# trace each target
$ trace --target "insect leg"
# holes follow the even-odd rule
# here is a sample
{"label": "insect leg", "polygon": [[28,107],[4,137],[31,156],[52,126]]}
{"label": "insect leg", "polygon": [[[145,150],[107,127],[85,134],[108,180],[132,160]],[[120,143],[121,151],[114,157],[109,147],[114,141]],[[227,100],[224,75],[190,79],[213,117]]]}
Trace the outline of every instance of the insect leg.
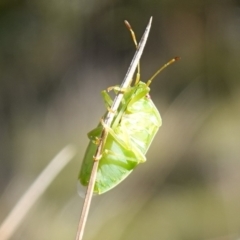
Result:
{"label": "insect leg", "polygon": [[118,85],[114,86],[112,86],[107,88],[107,92],[109,92],[113,90],[115,90],[113,91],[117,94],[118,93],[124,93],[128,91],[130,89],[128,88],[122,88]]}
{"label": "insect leg", "polygon": [[[102,119],[101,123],[108,133],[108,134],[112,136],[115,141],[122,146],[123,149],[126,149],[126,151],[130,151],[130,152],[134,153],[135,157],[132,161],[140,163],[140,162],[144,162],[146,161],[146,157],[145,156],[135,145],[131,144],[131,142],[127,133],[122,131],[117,133],[111,128],[106,125]],[[104,152],[102,152],[102,156],[104,154],[111,154],[111,152],[110,150],[105,148]],[[126,157],[125,155],[121,157]],[[113,154],[116,155],[116,154],[117,153]]]}
{"label": "insect leg", "polygon": [[106,90],[105,90],[101,92],[101,94],[103,98],[106,108],[108,108],[112,106],[113,102],[113,101],[109,95]]}
{"label": "insect leg", "polygon": [[100,140],[100,136],[102,131],[102,126],[100,126],[96,127],[96,128],[92,130],[87,134],[89,139],[95,144],[98,145]]}
{"label": "insect leg", "polygon": [[102,91],[101,93],[104,100],[105,105],[108,111],[109,112],[114,113],[116,112],[112,110],[111,107],[113,103],[112,99],[111,98],[107,92],[106,91],[106,90]]}

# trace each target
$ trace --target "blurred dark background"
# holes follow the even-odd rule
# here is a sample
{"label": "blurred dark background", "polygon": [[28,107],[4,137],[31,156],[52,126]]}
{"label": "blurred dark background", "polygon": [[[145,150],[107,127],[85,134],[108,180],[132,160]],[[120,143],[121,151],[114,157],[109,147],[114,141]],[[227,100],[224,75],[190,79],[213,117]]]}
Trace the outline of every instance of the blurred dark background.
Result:
{"label": "blurred dark background", "polygon": [[157,1],[131,0],[104,1],[62,0],[0,0],[0,188],[0,221],[2,221],[23,193],[52,158],[61,148],[70,143],[74,144],[78,150],[77,156],[60,174],[30,212],[12,239],[36,240],[61,239],[74,239],[83,200],[77,194],[77,176],[88,140],[86,135],[88,131],[95,127],[105,110],[100,91],[110,86],[121,83],[135,50],[130,35],[123,22],[126,18],[131,24],[138,39],[142,36],[150,16],[153,16],[153,23],[148,42],[141,60],[141,77],[144,82],[162,65],[172,57],[181,56],[181,60],[164,71],[151,85],[151,95],[163,118],[163,124],[147,155],[148,161],[137,168],[130,177],[110,192],[94,198],[84,239],[138,240],[153,239],[176,240],[209,239],[220,240],[239,239],[240,235],[240,87],[239,79],[240,75],[240,1],[222,0],[161,0]]}

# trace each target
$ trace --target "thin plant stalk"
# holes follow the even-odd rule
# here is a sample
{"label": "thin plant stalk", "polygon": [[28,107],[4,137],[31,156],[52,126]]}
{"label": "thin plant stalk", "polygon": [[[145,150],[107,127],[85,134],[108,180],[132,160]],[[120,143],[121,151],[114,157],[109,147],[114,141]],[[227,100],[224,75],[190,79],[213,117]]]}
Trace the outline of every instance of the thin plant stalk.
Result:
{"label": "thin plant stalk", "polygon": [[0,227],[0,239],[5,240],[9,239],[14,233],[30,209],[33,205],[39,198],[60,172],[70,161],[75,155],[76,151],[74,147],[70,145],[68,145],[61,150],[50,162],[31,185],[28,189],[19,200],[3,222]]}
{"label": "thin plant stalk", "polygon": [[[99,161],[101,159],[101,155],[104,144],[107,137],[107,131],[106,127],[110,127],[114,117],[114,114],[117,110],[121,102],[124,94],[120,91],[115,98],[111,108],[104,120],[105,127],[104,127],[100,138],[101,140],[99,144],[94,157],[93,158],[94,161],[92,170],[84,202],[77,231],[76,240],[82,240],[87,219],[90,206],[94,188],[97,172]],[[123,81],[120,88],[127,88],[131,83],[135,71],[139,62],[144,49],[145,45],[147,41],[151,26],[152,21],[152,17],[151,17],[144,33],[137,47],[137,49]]]}

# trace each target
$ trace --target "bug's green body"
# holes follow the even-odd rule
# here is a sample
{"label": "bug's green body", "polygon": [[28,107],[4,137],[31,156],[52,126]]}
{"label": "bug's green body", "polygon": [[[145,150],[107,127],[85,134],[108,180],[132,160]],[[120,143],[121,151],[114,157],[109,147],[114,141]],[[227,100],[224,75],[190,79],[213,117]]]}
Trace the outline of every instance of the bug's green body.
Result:
{"label": "bug's green body", "polygon": [[[154,137],[162,123],[160,115],[157,109],[148,94],[150,90],[146,83],[139,81],[137,84],[124,90],[124,95],[121,103],[109,128],[107,128],[108,134],[103,149],[101,158],[99,161],[98,171],[94,188],[94,193],[101,194],[113,188],[129,175],[134,168],[140,163],[146,161],[145,155]],[[80,182],[84,185],[88,185],[89,180],[93,164],[93,156],[95,155],[97,147],[96,140],[101,135],[103,127],[101,123],[97,127],[88,134],[90,142],[86,151],[79,176]],[[111,101],[109,96],[104,92],[104,99],[110,107]]]}

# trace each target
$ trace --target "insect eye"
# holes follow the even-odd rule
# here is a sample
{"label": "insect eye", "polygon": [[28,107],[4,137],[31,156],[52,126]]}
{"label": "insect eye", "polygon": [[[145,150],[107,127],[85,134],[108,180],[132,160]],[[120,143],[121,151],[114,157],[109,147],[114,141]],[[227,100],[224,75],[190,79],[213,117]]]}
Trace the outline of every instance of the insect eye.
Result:
{"label": "insect eye", "polygon": [[151,97],[148,93],[145,97],[148,99],[151,99]]}

